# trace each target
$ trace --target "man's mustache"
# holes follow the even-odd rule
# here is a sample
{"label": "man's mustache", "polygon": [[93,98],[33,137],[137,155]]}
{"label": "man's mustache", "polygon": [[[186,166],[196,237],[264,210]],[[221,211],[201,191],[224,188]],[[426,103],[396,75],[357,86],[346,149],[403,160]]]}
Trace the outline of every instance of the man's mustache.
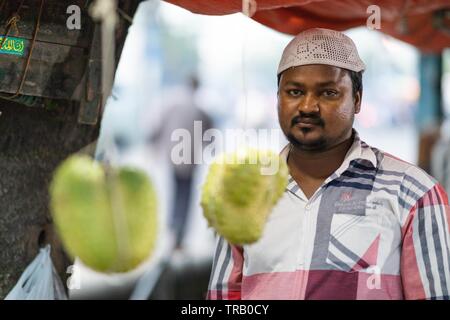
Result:
{"label": "man's mustache", "polygon": [[315,114],[301,114],[299,115],[294,117],[291,121],[291,127],[292,127],[299,123],[304,123],[316,125],[321,126],[323,127],[325,123],[324,123],[323,119],[321,119],[319,115]]}

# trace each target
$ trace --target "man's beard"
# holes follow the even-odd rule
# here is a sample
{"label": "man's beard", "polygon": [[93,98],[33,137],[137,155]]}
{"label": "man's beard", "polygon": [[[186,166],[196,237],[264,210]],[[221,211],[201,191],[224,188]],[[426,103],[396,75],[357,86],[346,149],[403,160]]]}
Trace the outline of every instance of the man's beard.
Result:
{"label": "man's beard", "polygon": [[[300,150],[307,151],[321,151],[326,148],[327,142],[323,136],[319,138],[314,141],[308,142],[303,142],[299,140],[289,131],[286,136],[288,140],[292,145]],[[324,128],[325,124],[323,120],[318,113],[307,113],[301,112],[300,115],[295,116],[291,121],[291,129],[295,127],[295,125],[302,122],[307,122]],[[312,130],[309,128],[301,128],[300,130],[305,134]]]}
{"label": "man's beard", "polygon": [[326,149],[327,143],[325,138],[323,137],[319,138],[314,141],[308,142],[306,143],[299,140],[290,133],[289,133],[285,136],[288,140],[294,147],[304,151],[322,151]]}

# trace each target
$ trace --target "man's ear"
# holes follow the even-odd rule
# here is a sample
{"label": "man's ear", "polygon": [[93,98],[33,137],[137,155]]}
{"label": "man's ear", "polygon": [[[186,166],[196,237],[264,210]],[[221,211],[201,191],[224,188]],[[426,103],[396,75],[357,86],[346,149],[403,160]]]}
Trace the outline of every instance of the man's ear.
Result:
{"label": "man's ear", "polygon": [[358,91],[354,97],[355,114],[357,114],[359,113],[361,108],[362,92],[360,91]]}
{"label": "man's ear", "polygon": [[281,81],[283,74],[282,72],[281,74],[277,76],[277,95],[279,98],[280,91],[280,87]]}

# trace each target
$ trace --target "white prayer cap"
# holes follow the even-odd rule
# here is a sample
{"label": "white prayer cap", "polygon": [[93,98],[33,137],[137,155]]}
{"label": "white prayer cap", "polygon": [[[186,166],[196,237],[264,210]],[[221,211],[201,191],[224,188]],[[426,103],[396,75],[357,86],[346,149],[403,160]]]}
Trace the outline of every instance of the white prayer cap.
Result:
{"label": "white prayer cap", "polygon": [[359,56],[355,45],[351,38],[340,32],[333,30],[318,28],[312,28],[304,31],[297,35],[286,47],[281,58],[277,74],[278,75],[289,68],[303,65],[322,64],[334,66],[358,72],[365,69],[365,65]]}

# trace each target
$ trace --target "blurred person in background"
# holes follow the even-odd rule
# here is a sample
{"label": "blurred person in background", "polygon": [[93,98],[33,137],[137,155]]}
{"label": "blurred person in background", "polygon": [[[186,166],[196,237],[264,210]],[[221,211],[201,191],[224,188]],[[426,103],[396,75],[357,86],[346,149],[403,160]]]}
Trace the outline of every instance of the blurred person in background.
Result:
{"label": "blurred person in background", "polygon": [[[167,108],[162,118],[161,127],[156,138],[162,147],[160,150],[167,150],[173,172],[174,186],[172,213],[169,219],[169,227],[174,236],[175,245],[175,249],[181,249],[186,230],[191,203],[194,174],[199,164],[194,164],[194,155],[201,155],[204,144],[202,140],[203,134],[206,130],[213,128],[213,123],[212,119],[205,111],[200,108],[196,98],[196,94],[200,85],[197,75],[191,75],[186,86],[187,94],[177,93],[173,100]],[[178,131],[178,133],[188,132],[190,137],[190,141],[177,140],[179,136],[173,133]],[[180,156],[187,160],[180,162],[173,158],[174,153],[176,157]],[[194,133],[194,127],[196,121],[197,123],[197,128],[201,128],[201,132]],[[184,147],[180,155],[178,151],[181,143],[185,142]]]}

